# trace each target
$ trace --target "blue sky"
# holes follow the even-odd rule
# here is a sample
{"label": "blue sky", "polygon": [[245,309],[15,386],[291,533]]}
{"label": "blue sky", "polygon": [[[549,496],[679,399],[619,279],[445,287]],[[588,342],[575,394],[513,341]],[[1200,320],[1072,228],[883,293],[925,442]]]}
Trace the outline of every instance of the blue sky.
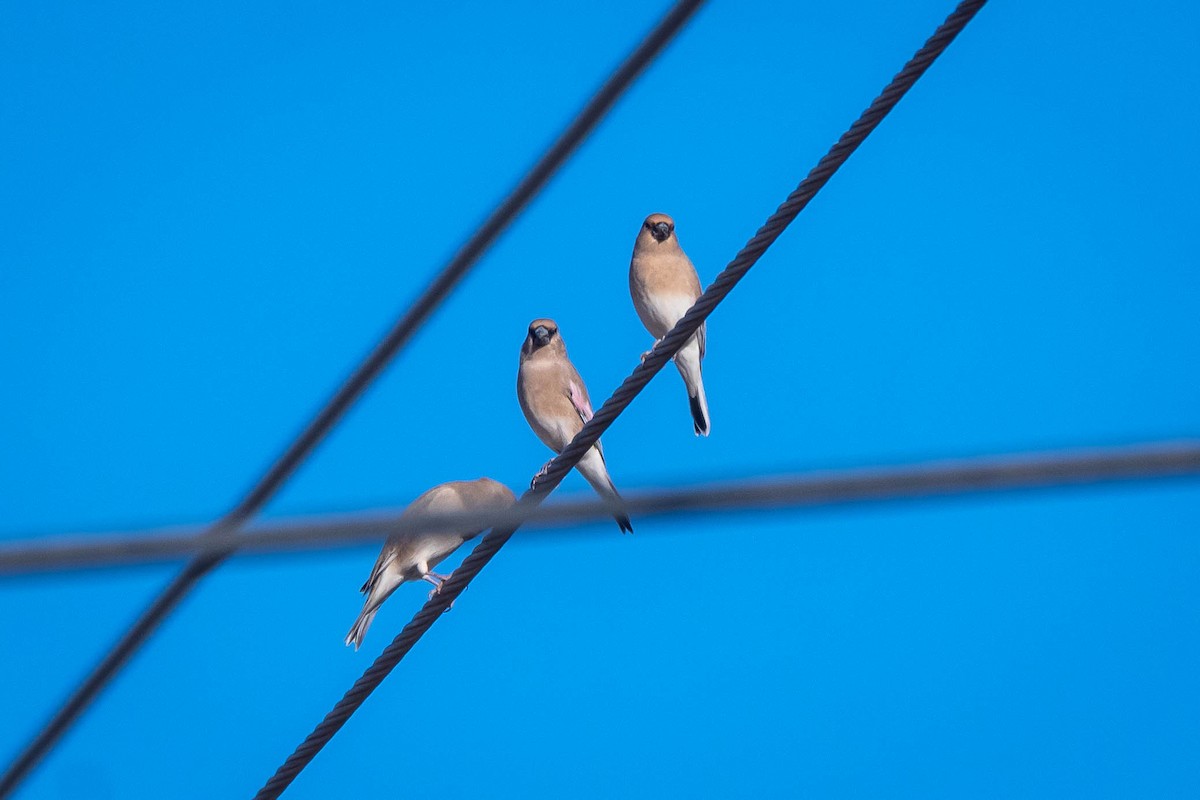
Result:
{"label": "blue sky", "polygon": [[[6,537],[208,521],[232,506],[667,5],[611,1],[551,12],[536,3],[395,7],[391,4],[28,4],[6,7],[0,27],[0,483],[0,534]],[[1199,483],[1187,481],[799,513],[641,521],[622,539],[611,524],[513,542],[292,787],[289,798],[435,793],[442,797],[1015,796],[1193,796],[1200,792]],[[1200,428],[1199,234],[1200,10],[1190,3],[991,3],[711,318],[706,374],[714,434],[695,439],[678,375],[665,370],[604,437],[614,482],[628,489],[810,469],[1195,435]],[[596,402],[617,386],[650,343],[627,297],[628,254],[643,216],[665,210],[707,284],[950,10],[950,2],[710,3],[267,509],[270,516],[403,505],[435,482],[489,475],[519,491],[550,454],[524,425],[514,394],[517,353],[529,319],[554,316]],[[377,546],[302,556],[236,559],[201,584],[26,785],[21,798],[250,796],[418,607],[426,592],[406,586],[387,603],[358,654],[341,646]],[[7,761],[178,567],[161,566],[0,582],[0,757]],[[562,492],[588,491],[573,474]]]}

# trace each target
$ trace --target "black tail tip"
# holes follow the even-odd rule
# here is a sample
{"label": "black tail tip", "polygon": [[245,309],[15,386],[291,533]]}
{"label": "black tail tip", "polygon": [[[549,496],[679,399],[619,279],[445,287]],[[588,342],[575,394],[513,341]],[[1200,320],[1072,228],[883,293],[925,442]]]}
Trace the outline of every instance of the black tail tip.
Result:
{"label": "black tail tip", "polygon": [[707,436],[709,431],[709,422],[700,403],[698,396],[689,396],[690,408],[694,423],[694,430],[697,435]]}
{"label": "black tail tip", "polygon": [[633,530],[631,522],[628,516],[623,514],[621,514],[614,517],[623,533],[633,533]]}

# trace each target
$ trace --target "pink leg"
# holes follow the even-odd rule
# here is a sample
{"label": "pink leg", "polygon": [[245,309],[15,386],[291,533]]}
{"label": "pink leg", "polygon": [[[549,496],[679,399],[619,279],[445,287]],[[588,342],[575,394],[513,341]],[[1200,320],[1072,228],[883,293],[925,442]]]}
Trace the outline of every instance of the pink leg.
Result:
{"label": "pink leg", "polygon": [[[431,571],[422,576],[422,579],[434,585],[434,587],[427,596],[427,600],[432,600],[434,596],[440,592],[445,581],[449,579],[450,575],[441,575]],[[446,610],[450,610],[453,606],[453,600],[450,605]]]}

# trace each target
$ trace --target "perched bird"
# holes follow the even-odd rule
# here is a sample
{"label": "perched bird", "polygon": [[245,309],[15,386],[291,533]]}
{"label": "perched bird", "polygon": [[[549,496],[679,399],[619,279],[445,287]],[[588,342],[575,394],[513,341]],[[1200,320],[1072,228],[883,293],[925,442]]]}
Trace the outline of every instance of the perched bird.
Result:
{"label": "perched bird", "polygon": [[[673,219],[665,214],[655,213],[646,218],[635,241],[629,273],[630,291],[636,311],[643,324],[656,339],[661,340],[688,311],[702,292],[700,281],[692,263],[679,245]],[[711,422],[702,378],[702,366],[706,345],[706,322],[679,351],[673,359],[687,389],[696,435],[708,436]]]}
{"label": "perched bird", "polygon": [[[517,386],[519,403],[530,427],[544,444],[557,453],[561,453],[593,414],[587,390],[578,372],[570,360],[556,323],[549,319],[537,319],[530,323],[527,336],[521,350]],[[620,497],[608,474],[601,444],[597,440],[575,467],[600,495],[612,505],[614,517],[623,532],[632,532],[632,527]]]}
{"label": "perched bird", "polygon": [[[448,577],[435,573],[431,570],[465,542],[479,534],[481,529],[468,530],[430,530],[393,536],[386,542],[367,580],[360,590],[366,597],[362,610],[345,639],[345,644],[359,648],[380,606],[405,581],[425,580],[435,587],[430,593],[430,598]],[[507,509],[515,500],[513,493],[505,486],[489,478],[480,478],[473,481],[452,481],[435,486],[422,494],[405,509],[400,519],[423,513],[457,513],[497,511]]]}

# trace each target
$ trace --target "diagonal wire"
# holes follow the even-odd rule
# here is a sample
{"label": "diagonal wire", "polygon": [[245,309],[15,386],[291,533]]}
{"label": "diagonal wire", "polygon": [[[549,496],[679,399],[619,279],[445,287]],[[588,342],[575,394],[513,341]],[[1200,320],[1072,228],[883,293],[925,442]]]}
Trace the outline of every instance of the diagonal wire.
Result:
{"label": "diagonal wire", "polygon": [[[405,345],[480,258],[599,123],[623,93],[688,22],[705,0],[679,0],[612,74],[547,151],[467,241],[421,295],[247,495],[234,509],[212,526],[213,535],[226,535],[236,530],[263,507],[397,353]],[[197,582],[226,559],[228,553],[210,553],[189,563],[115,644],[0,778],[0,798],[8,796],[52,747]]]}
{"label": "diagonal wire", "polygon": [[[768,476],[660,489],[623,492],[625,512],[641,519],[685,514],[821,508],[861,503],[940,498],[1035,489],[1060,489],[1108,483],[1200,477],[1200,439],[1144,442],[1117,447],[979,456],[973,458]],[[306,549],[332,548],[433,529],[479,530],[509,524],[556,530],[555,539],[562,538],[558,529],[601,521],[611,517],[611,504],[590,497],[543,505],[527,519],[515,509],[492,512],[403,514],[396,510],[379,510],[271,521],[221,539],[212,539],[197,528],[183,534],[180,529],[84,536],[60,536],[0,546],[0,577],[143,564],[230,548],[247,555],[274,555]]]}
{"label": "diagonal wire", "polygon": [[[556,457],[516,504],[520,512],[531,513],[629,404],[695,332],[716,307],[806,205],[981,8],[987,0],[964,0],[823,158],[673,328],[575,436],[571,443]],[[256,800],[278,797],[338,731],[517,530],[517,524],[493,529],[462,563],[319,724],[257,793]]]}

